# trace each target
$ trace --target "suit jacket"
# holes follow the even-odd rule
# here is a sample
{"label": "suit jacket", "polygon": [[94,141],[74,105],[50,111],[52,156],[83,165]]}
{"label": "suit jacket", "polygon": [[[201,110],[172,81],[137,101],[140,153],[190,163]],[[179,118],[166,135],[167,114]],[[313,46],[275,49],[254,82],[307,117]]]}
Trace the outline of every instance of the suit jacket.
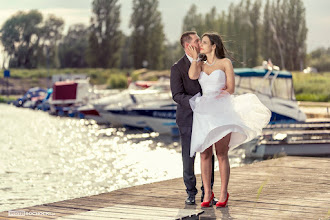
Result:
{"label": "suit jacket", "polygon": [[199,92],[203,93],[202,92],[201,87],[198,80],[191,80],[189,77],[188,72],[191,64],[189,60],[185,54],[184,56],[171,67],[171,72],[170,81],[172,96],[173,100],[177,103],[176,120],[177,125],[183,127],[188,127],[192,126],[193,117],[193,113],[189,103],[189,99]]}

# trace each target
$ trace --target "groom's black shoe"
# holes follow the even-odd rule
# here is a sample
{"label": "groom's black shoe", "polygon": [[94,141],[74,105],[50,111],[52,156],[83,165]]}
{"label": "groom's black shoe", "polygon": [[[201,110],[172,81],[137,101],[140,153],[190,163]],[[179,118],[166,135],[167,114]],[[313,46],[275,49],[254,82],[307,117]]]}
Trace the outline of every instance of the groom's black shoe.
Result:
{"label": "groom's black shoe", "polygon": [[190,205],[195,205],[195,195],[190,195],[186,198],[185,203],[185,204]]}
{"label": "groom's black shoe", "polygon": [[219,201],[218,200],[215,196],[213,200],[213,205],[217,205],[215,204]]}

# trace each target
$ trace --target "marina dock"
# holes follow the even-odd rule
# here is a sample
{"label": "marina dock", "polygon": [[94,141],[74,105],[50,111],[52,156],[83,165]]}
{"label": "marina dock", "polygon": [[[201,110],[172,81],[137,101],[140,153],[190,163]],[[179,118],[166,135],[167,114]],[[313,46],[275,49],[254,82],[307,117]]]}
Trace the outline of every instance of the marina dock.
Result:
{"label": "marina dock", "polygon": [[269,124],[263,131],[263,137],[255,147],[247,147],[245,153],[247,157],[258,158],[272,158],[276,155],[287,156],[307,156],[322,157],[330,155],[330,120],[326,119],[313,119],[303,123],[287,123]]}
{"label": "marina dock", "polygon": [[[32,214],[49,213],[53,215],[38,215],[10,216],[8,211],[0,212],[0,219],[120,219],[178,219],[183,218],[190,219],[330,219],[330,158],[306,157],[283,157],[275,159],[267,160],[231,169],[229,188],[230,197],[227,208],[219,208],[213,207],[200,209],[200,192],[196,198],[196,205],[185,205],[184,200],[186,196],[184,185],[181,178],[121,189],[107,193],[35,206],[10,211],[24,211]],[[217,198],[220,187],[220,181],[219,172],[216,171],[214,191]],[[201,177],[197,174],[198,189],[200,189]]]}

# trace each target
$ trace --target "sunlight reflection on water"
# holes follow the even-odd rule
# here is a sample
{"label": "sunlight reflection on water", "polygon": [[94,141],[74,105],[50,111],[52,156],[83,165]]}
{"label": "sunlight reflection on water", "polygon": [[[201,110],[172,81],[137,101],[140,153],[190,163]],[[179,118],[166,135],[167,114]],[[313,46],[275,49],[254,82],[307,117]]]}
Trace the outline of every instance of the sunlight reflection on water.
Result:
{"label": "sunlight reflection on water", "polygon": [[[102,127],[91,121],[51,116],[44,112],[29,110],[6,105],[0,105],[0,147],[1,151],[0,158],[0,179],[1,183],[0,190],[0,211],[69,199],[112,191],[116,189],[174,178],[182,176],[181,148],[178,139],[166,136],[161,136],[157,133],[144,133],[140,131],[128,131],[123,128],[112,128]],[[239,166],[245,163],[240,155],[230,155],[230,162],[232,167]],[[200,162],[198,156],[195,165],[196,173],[200,173]]]}

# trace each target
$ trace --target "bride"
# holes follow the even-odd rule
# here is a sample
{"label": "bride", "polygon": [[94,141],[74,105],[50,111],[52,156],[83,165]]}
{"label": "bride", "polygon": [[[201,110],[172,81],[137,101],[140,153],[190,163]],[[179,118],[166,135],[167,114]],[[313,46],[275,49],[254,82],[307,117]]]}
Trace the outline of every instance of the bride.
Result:
{"label": "bride", "polygon": [[211,189],[212,149],[213,143],[215,146],[216,154],[218,159],[221,182],[221,187],[219,200],[216,204],[217,207],[225,207],[229,198],[229,194],[227,190],[230,172],[230,168],[228,154],[228,150],[241,144],[249,141],[261,134],[262,130],[269,122],[271,115],[269,109],[264,106],[254,94],[246,94],[237,96],[233,96],[235,85],[234,70],[230,59],[226,58],[225,54],[226,50],[222,42],[220,35],[216,33],[205,33],[202,37],[200,45],[200,53],[205,54],[203,59],[199,61],[197,51],[193,46],[189,46],[188,50],[189,54],[193,59],[189,71],[189,77],[193,80],[198,80],[201,86],[203,95],[199,93],[189,100],[193,113],[193,121],[190,156],[193,157],[196,152],[201,152],[201,167],[202,179],[204,186],[205,196],[201,206],[206,207],[212,206],[214,195]]}

